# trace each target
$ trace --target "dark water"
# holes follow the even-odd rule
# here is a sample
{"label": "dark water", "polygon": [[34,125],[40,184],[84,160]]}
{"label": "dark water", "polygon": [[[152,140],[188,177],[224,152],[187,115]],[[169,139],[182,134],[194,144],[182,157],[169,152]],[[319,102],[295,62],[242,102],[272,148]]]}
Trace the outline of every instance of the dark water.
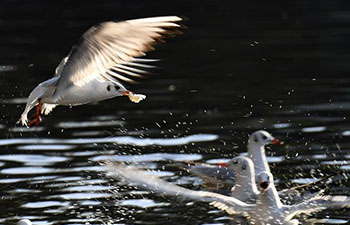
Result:
{"label": "dark water", "polygon": [[[2,0],[0,7],[0,92],[1,97],[0,142],[0,224],[12,224],[20,218],[29,218],[36,224],[225,224],[233,222],[227,215],[203,203],[179,201],[173,198],[163,198],[120,182],[106,175],[99,161],[105,159],[121,161],[144,162],[144,168],[160,170],[159,175],[170,181],[195,189],[203,189],[201,180],[169,164],[175,161],[204,161],[213,162],[217,159],[227,159],[244,152],[248,134],[263,128],[285,142],[285,146],[272,146],[268,154],[278,188],[288,187],[336,173],[347,174],[350,168],[350,103],[349,73],[350,47],[349,43],[350,5],[347,1],[256,1],[105,1],[24,1]],[[157,47],[149,56],[164,59],[158,65],[157,75],[132,88],[137,92],[147,94],[146,101],[135,105],[122,97],[93,104],[75,107],[58,107],[36,128],[29,129],[14,125],[24,108],[25,98],[36,85],[52,75],[56,66],[83,32],[97,22],[173,14],[186,16],[189,20],[184,23],[189,27],[184,34]],[[350,210],[322,211],[311,217],[328,220],[321,223],[350,224]],[[328,186],[326,193],[350,195],[350,181],[346,179]]]}

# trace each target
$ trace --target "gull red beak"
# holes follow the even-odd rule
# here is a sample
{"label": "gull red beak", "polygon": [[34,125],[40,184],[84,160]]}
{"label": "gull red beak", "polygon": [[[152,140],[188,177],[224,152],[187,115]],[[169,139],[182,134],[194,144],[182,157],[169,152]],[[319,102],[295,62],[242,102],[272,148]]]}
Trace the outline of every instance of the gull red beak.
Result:
{"label": "gull red beak", "polygon": [[279,145],[283,145],[284,143],[281,141],[277,139],[274,139],[270,142],[273,144]]}
{"label": "gull red beak", "polygon": [[124,91],[120,93],[125,96],[129,96],[130,95],[130,91]]}
{"label": "gull red beak", "polygon": [[220,167],[226,167],[230,166],[226,163],[223,162],[221,163],[216,164]]}

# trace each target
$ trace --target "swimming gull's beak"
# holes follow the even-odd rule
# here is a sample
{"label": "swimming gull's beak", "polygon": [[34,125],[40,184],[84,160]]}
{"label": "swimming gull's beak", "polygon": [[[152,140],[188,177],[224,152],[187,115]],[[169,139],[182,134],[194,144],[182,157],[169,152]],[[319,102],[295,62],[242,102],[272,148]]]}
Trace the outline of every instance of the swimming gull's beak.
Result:
{"label": "swimming gull's beak", "polygon": [[283,145],[284,143],[284,142],[277,139],[274,139],[270,142],[273,144],[279,145]]}
{"label": "swimming gull's beak", "polygon": [[222,162],[220,163],[218,163],[217,166],[222,167],[229,167],[229,164]]}
{"label": "swimming gull's beak", "polygon": [[268,189],[269,183],[270,182],[264,181],[266,182],[261,182],[260,185],[260,187],[263,192],[266,191],[267,187]]}

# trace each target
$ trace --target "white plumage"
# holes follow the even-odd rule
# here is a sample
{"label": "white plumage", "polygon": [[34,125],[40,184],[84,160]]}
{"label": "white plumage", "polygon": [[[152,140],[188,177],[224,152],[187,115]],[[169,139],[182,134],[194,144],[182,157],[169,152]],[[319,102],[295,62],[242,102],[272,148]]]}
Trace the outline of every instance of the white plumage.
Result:
{"label": "white plumage", "polygon": [[[142,188],[150,190],[162,195],[169,196],[174,196],[177,198],[207,202],[221,210],[225,211],[229,214],[234,215],[241,215],[247,218],[252,224],[259,225],[297,225],[299,220],[293,219],[296,215],[303,214],[307,214],[327,209],[350,208],[350,198],[346,196],[324,196],[316,194],[306,199],[302,199],[299,204],[286,205],[282,203],[274,184],[272,174],[263,170],[258,176],[257,185],[259,189],[258,193],[251,187],[247,189],[241,182],[246,182],[253,185],[253,173],[244,181],[244,175],[236,185],[237,189],[241,188],[241,191],[233,193],[233,197],[206,191],[198,191],[187,189],[165,181],[155,176],[140,170],[132,166],[126,166],[122,164],[117,164],[107,163],[107,169],[111,174],[131,183],[135,184]],[[247,198],[256,195],[256,201],[252,203],[246,203]],[[250,159],[242,156],[232,159],[242,161],[246,160],[250,161]],[[253,193],[249,193],[249,190],[254,190]],[[237,164],[237,170],[241,166]],[[251,165],[252,172],[255,169]]]}
{"label": "white plumage", "polygon": [[[143,77],[152,66],[146,63],[155,61],[153,60],[138,58],[145,55],[146,52],[153,50],[153,46],[157,42],[170,35],[180,33],[176,30],[182,26],[177,23],[183,19],[176,16],[165,16],[163,17],[156,17],[123,21],[121,22],[105,22],[91,28],[83,34],[80,41],[60,63],[56,69],[55,74],[52,78],[39,84],[29,95],[25,109],[19,121],[24,125],[29,126],[35,125],[39,123],[41,119],[40,115],[49,113],[58,105],[77,105],[104,100],[118,96],[128,96],[131,101],[137,103],[145,98],[145,95],[135,94],[124,87],[121,82],[135,83],[134,78]],[[37,106],[37,113],[28,121],[27,115],[31,109]]]}

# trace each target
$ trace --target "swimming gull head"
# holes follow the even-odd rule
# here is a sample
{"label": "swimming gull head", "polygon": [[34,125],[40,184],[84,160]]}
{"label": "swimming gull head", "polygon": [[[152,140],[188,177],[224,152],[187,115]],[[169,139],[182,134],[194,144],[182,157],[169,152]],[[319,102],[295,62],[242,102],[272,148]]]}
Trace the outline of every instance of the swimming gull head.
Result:
{"label": "swimming gull head", "polygon": [[258,189],[262,192],[266,191],[270,186],[272,183],[273,185],[273,177],[271,173],[264,171],[260,173],[259,172],[257,179]]}
{"label": "swimming gull head", "polygon": [[260,131],[257,131],[252,134],[251,135],[248,140],[248,144],[253,145],[259,145],[264,146],[270,144],[283,144],[282,142],[275,138],[268,132],[263,130],[258,130]]}

